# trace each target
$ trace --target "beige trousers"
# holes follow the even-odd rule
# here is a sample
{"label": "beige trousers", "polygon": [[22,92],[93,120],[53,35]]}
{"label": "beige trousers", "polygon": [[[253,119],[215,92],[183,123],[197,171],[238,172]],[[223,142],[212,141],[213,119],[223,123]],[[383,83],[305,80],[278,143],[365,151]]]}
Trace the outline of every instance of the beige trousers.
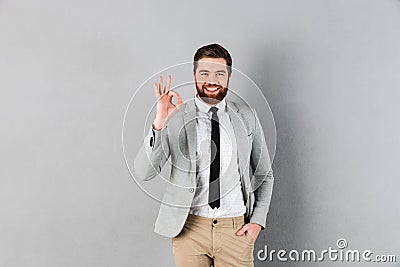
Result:
{"label": "beige trousers", "polygon": [[244,224],[244,217],[217,218],[215,219],[189,214],[184,226],[180,234],[172,239],[172,245],[176,267],[210,267],[212,263],[214,267],[254,267],[253,255],[254,247],[254,240],[247,232],[240,237],[235,234]]}

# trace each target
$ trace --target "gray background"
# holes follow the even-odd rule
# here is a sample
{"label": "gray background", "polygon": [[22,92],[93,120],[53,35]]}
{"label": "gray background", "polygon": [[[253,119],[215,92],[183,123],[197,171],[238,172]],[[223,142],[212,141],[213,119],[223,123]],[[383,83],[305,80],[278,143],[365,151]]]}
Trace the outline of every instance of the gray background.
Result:
{"label": "gray background", "polygon": [[[268,223],[268,231],[261,235],[255,247],[256,251],[266,245],[271,249],[325,249],[334,245],[339,237],[346,238],[351,249],[369,249],[378,254],[396,254],[399,262],[400,233],[398,152],[400,148],[399,104],[400,62],[400,2],[395,0],[259,1],[244,3],[228,1],[156,2],[74,0],[70,1],[0,1],[0,121],[1,159],[0,212],[0,266],[174,266],[170,241],[151,232],[159,204],[144,194],[133,181],[125,165],[121,144],[122,119],[129,99],[144,80],[164,67],[191,60],[195,49],[206,43],[219,42],[230,50],[236,67],[251,77],[262,89],[271,106],[277,129],[277,147],[274,165],[276,182]],[[256,262],[256,266],[309,266],[311,263]],[[137,124],[138,136],[132,136],[132,144],[141,145],[143,125]],[[346,264],[327,262],[313,266],[341,266]],[[392,264],[374,264],[378,266],[396,266]],[[154,96],[149,87],[149,98]]]}

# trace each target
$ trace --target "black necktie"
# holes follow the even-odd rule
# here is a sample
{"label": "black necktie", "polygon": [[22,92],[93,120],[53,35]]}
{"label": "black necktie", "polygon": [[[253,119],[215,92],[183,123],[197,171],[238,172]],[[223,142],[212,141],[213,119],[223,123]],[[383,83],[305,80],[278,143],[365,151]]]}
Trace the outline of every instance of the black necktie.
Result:
{"label": "black necktie", "polygon": [[218,108],[214,107],[211,107],[210,110],[212,112],[211,129],[211,163],[210,167],[209,190],[209,197],[208,202],[211,208],[220,207],[220,183],[219,179],[220,173],[220,141],[219,122],[217,114]]}

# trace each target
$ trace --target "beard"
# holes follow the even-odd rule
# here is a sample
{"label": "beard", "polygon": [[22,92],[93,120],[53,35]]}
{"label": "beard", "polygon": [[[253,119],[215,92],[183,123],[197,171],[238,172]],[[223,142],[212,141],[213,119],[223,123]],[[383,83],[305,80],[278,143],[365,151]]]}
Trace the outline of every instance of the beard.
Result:
{"label": "beard", "polygon": [[212,84],[204,82],[202,83],[196,81],[198,80],[195,80],[195,81],[197,92],[200,98],[205,102],[212,105],[215,105],[224,99],[227,94],[228,90],[228,88],[217,84]]}

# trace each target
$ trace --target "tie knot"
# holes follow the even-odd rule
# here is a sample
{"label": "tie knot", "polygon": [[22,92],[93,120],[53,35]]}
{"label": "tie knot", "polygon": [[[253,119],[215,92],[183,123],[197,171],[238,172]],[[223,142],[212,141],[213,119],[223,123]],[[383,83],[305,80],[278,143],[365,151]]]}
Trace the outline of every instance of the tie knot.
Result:
{"label": "tie knot", "polygon": [[218,110],[218,108],[216,107],[211,107],[210,110],[213,114],[216,114]]}

